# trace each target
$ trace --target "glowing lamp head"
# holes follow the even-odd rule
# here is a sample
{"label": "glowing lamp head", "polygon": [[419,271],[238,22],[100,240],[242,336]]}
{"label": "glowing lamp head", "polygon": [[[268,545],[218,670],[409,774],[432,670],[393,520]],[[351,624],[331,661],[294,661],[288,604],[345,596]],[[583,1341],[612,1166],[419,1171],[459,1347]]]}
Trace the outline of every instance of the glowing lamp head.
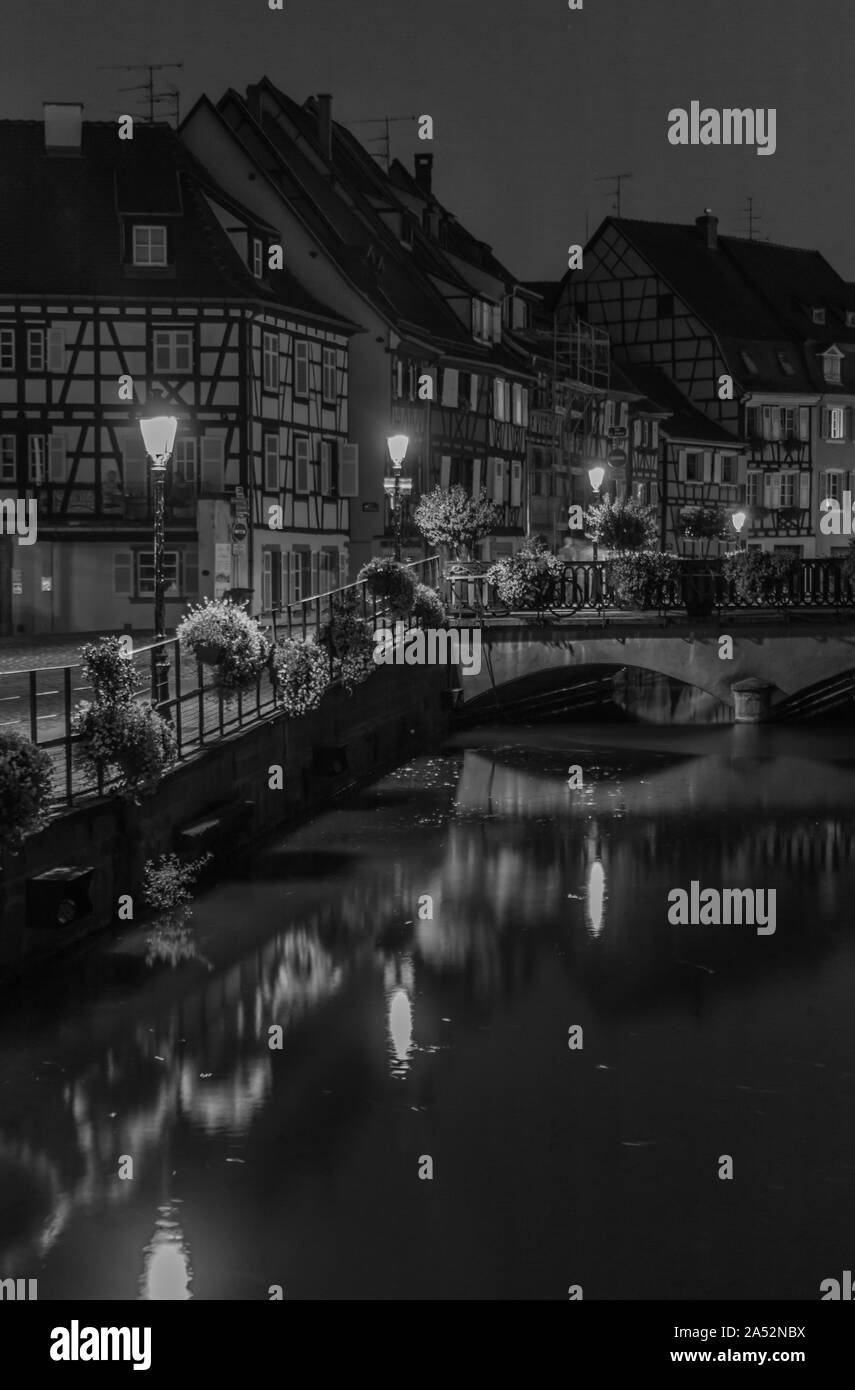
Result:
{"label": "glowing lamp head", "polygon": [[588,469],[588,474],[592,489],[596,492],[599,492],[605,476],[605,469],[600,466],[595,466]]}
{"label": "glowing lamp head", "polygon": [[140,420],[140,428],[145,448],[149,456],[158,461],[167,459],[172,453],[178,421],[174,416],[159,414],[145,417]]}
{"label": "glowing lamp head", "polygon": [[393,467],[398,468],[402,465],[406,455],[409,442],[408,436],[403,434],[399,434],[387,437],[387,446]]}
{"label": "glowing lamp head", "polygon": [[743,511],[735,511],[731,517],[731,521],[734,528],[737,533],[741,533],[746,521],[746,513]]}

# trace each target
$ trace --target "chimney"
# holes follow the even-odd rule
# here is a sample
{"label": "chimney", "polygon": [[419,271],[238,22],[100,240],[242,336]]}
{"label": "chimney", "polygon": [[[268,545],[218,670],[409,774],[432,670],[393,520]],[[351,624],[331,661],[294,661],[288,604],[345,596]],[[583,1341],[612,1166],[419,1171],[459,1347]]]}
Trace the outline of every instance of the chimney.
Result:
{"label": "chimney", "polygon": [[329,162],[332,158],[332,115],[331,110],[332,98],[330,94],[321,93],[317,95],[318,136],[321,153]]}
{"label": "chimney", "polygon": [[717,251],[717,233],[718,219],[712,213],[711,208],[706,208],[703,215],[695,219],[695,223],[707,249],[713,251]]}
{"label": "chimney", "polygon": [[415,180],[420,190],[425,196],[430,197],[432,190],[432,175],[433,153],[419,153],[414,156],[415,174]]}
{"label": "chimney", "polygon": [[44,116],[45,148],[47,154],[62,154],[79,155],[81,151],[82,123],[83,106],[79,103],[43,103]]}

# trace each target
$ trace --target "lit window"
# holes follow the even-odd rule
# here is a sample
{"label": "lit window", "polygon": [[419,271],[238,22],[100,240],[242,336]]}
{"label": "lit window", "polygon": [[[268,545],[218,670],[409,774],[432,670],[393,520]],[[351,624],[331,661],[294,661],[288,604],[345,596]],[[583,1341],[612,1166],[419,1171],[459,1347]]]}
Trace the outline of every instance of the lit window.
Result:
{"label": "lit window", "polygon": [[266,391],[278,391],[279,381],[279,349],[278,334],[266,332],[263,335],[262,351],[263,355],[263,386]]}
{"label": "lit window", "polygon": [[192,371],[193,353],[193,339],[192,330],[176,330],[154,329],[153,334],[153,371],[158,372],[188,372]]}
{"label": "lit window", "polygon": [[324,403],[335,404],[337,397],[337,383],[336,352],[334,348],[324,347],[323,352],[323,381],[322,386]]}
{"label": "lit window", "polygon": [[166,231],[165,226],[138,225],[133,227],[133,264],[139,266],[165,266],[167,262]]}

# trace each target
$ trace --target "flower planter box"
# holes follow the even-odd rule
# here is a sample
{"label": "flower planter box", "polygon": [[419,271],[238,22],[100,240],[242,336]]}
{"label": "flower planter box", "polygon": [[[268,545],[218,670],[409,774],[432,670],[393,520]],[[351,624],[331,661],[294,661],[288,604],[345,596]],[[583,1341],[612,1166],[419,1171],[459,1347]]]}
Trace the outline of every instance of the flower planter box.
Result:
{"label": "flower planter box", "polygon": [[197,646],[194,650],[195,659],[203,665],[217,665],[221,659],[223,652],[222,648],[212,644]]}

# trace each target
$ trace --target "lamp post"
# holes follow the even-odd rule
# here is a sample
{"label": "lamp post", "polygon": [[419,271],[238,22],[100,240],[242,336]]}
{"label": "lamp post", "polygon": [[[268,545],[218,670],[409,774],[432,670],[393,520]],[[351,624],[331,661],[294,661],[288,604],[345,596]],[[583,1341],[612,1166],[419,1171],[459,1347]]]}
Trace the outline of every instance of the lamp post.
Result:
{"label": "lamp post", "polygon": [[169,661],[164,642],[166,636],[165,610],[164,545],[165,536],[164,499],[166,469],[172,454],[177,426],[177,417],[166,412],[164,398],[152,397],[139,421],[144,446],[151,462],[154,506],[154,618],[155,642],[160,644],[157,648],[155,659],[155,682],[158,707],[166,703],[169,697],[168,683]]}
{"label": "lamp post", "polygon": [[402,529],[401,496],[412,492],[412,479],[402,479],[401,470],[409,442],[409,436],[402,434],[387,437],[387,447],[393,467],[393,475],[384,477],[384,490],[392,499],[394,536],[395,544],[395,559],[400,562],[402,551]]}
{"label": "lamp post", "polygon": [[[595,505],[599,503],[600,497],[600,491],[605,475],[605,469],[601,466],[597,465],[589,468],[588,472],[589,480],[595,496]],[[598,562],[598,543],[595,537],[592,541],[593,549],[593,561]]]}
{"label": "lamp post", "polygon": [[747,541],[743,541],[741,534],[747,518],[745,511],[737,511],[731,514],[731,522],[737,535],[737,544],[739,549],[743,549],[747,545]]}

